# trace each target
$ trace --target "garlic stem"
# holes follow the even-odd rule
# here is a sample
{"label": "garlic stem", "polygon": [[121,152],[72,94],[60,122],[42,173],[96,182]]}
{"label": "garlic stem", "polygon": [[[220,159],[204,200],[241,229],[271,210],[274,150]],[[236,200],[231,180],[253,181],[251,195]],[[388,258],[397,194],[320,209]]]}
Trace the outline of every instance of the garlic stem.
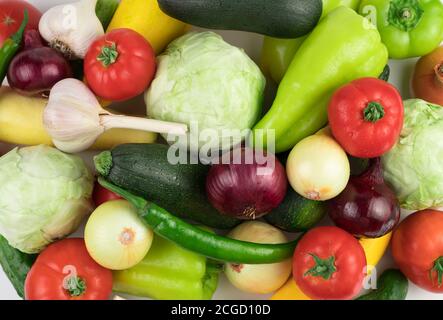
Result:
{"label": "garlic stem", "polygon": [[121,128],[141,130],[148,131],[165,134],[182,135],[186,134],[188,130],[187,125],[183,124],[162,121],[138,117],[129,116],[121,115],[116,115],[107,113],[105,114],[100,114],[100,124],[107,130],[114,128]]}

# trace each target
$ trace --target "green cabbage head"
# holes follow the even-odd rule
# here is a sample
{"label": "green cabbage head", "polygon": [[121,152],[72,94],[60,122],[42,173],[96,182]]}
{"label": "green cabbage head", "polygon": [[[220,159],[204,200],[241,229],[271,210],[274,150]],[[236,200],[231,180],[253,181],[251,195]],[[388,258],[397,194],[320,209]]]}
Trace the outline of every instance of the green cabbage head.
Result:
{"label": "green cabbage head", "polygon": [[244,51],[225,42],[220,35],[212,32],[187,33],[172,42],[164,53],[158,57],[158,68],[156,76],[145,97],[148,116],[155,119],[183,123],[188,125],[197,124],[199,133],[207,129],[217,133],[210,138],[204,134],[198,136],[198,147],[203,145],[216,149],[222,142],[229,146],[229,139],[233,138],[227,133],[230,129],[239,131],[252,128],[262,111],[263,95],[266,81],[259,68],[247,55]]}
{"label": "green cabbage head", "polygon": [[403,208],[411,210],[419,210],[431,207],[443,206],[443,107],[417,99],[404,101],[405,114],[404,125],[399,140],[394,148],[382,158],[383,162],[385,180],[392,186]]}
{"label": "green cabbage head", "polygon": [[14,149],[0,158],[0,232],[8,241],[10,245],[26,253],[37,253],[50,243],[71,233],[76,230],[84,217],[91,212],[92,208],[90,200],[93,186],[93,177],[85,165],[82,159],[76,156],[65,154],[54,148],[42,145]]}

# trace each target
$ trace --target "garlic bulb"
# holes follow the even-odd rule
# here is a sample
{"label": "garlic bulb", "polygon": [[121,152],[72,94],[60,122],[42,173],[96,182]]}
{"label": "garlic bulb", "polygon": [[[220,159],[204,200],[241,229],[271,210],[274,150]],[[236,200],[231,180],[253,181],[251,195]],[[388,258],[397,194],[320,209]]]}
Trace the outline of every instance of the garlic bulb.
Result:
{"label": "garlic bulb", "polygon": [[59,51],[68,59],[83,59],[89,47],[96,38],[104,35],[104,30],[102,25],[95,12],[97,0],[81,0],[74,3],[55,6],[44,13],[39,22],[39,31],[42,37],[48,42],[50,46]]}
{"label": "garlic bulb", "polygon": [[76,79],[69,78],[58,82],[51,90],[48,102],[43,115],[43,125],[51,137],[55,146],[62,151],[70,153],[80,152],[89,148],[101,134],[110,129],[117,128],[135,129],[167,134],[182,135],[186,134],[187,130],[187,125],[161,121],[144,118],[113,114],[101,107],[95,96],[84,83]]}

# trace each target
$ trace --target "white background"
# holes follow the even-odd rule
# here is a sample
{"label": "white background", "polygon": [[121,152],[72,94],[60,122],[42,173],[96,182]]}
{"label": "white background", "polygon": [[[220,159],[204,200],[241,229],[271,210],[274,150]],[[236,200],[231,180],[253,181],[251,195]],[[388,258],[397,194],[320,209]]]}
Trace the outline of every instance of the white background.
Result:
{"label": "white background", "polygon": [[[259,58],[263,37],[252,33],[229,31],[218,32],[222,34],[225,40],[234,45],[244,48],[249,55],[257,62]],[[410,98],[409,81],[416,59],[399,61],[390,61],[391,71],[391,77],[390,82],[396,85],[401,92],[404,99]],[[223,276],[218,289],[213,299],[267,299],[270,295],[255,295],[243,293],[232,286],[229,283]],[[14,289],[4,274],[0,269],[0,299],[19,299]],[[432,294],[421,289],[410,283],[410,287],[407,299],[432,299],[434,300],[443,299],[443,295]],[[27,0],[35,5],[43,11],[57,4],[73,2],[73,0]],[[387,253],[376,269],[381,273],[383,269],[394,266],[390,252]],[[9,147],[0,144],[0,153],[4,149]],[[79,230],[78,235],[82,235]]]}

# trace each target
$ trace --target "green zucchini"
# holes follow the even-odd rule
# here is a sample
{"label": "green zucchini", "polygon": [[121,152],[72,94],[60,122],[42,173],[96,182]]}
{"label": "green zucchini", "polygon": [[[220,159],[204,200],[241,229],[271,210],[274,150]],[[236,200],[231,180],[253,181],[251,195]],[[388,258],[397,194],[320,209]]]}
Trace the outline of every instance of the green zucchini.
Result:
{"label": "green zucchini", "polygon": [[206,177],[210,167],[202,164],[171,164],[168,160],[168,146],[160,144],[126,144],[115,147],[112,151],[106,151],[94,158],[96,168],[99,173],[112,183],[141,197],[154,202],[171,213],[182,218],[190,219],[210,227],[225,229],[231,228],[238,224],[239,220],[220,214],[207,200],[205,188]]}
{"label": "green zucchini", "polygon": [[24,288],[25,279],[37,256],[24,253],[10,246],[8,242],[4,237],[0,235],[0,263],[6,275],[14,287],[17,293],[20,297],[24,298],[25,295]]}
{"label": "green zucchini", "polygon": [[95,11],[97,16],[101,23],[105,31],[110,23],[117,8],[119,4],[119,0],[98,0]]}
{"label": "green zucchini", "polygon": [[388,269],[380,276],[377,282],[377,289],[370,292],[357,298],[356,300],[405,300],[408,292],[408,279],[402,274],[400,270],[394,269]]}
{"label": "green zucchini", "polygon": [[309,200],[301,196],[291,188],[289,188],[284,200],[279,206],[264,217],[267,222],[285,231],[292,232],[300,232],[308,230],[314,226],[325,216],[327,209],[325,202]]}
{"label": "green zucchini", "polygon": [[163,12],[172,17],[195,26],[213,29],[248,31],[279,38],[296,38],[308,34],[317,24],[322,13],[322,0],[316,0],[222,0],[158,0],[158,4]]}

